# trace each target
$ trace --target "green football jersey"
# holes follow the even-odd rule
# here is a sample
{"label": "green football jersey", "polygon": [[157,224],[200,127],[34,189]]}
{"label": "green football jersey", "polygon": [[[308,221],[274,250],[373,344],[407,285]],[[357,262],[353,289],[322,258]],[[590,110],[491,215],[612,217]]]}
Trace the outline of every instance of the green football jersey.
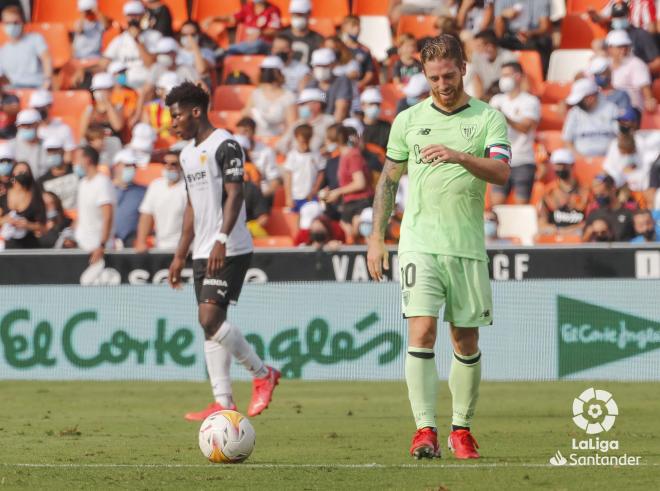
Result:
{"label": "green football jersey", "polygon": [[483,217],[485,201],[486,182],[476,177],[459,164],[452,163],[428,164],[421,156],[422,149],[431,144],[442,144],[454,150],[471,154],[477,157],[510,158],[506,119],[501,113],[482,101],[472,98],[463,106],[448,114],[434,105],[430,97],[397,115],[392,126],[387,148],[387,159],[403,164],[407,161],[409,178],[408,193],[401,230],[399,252],[419,252],[486,260]]}

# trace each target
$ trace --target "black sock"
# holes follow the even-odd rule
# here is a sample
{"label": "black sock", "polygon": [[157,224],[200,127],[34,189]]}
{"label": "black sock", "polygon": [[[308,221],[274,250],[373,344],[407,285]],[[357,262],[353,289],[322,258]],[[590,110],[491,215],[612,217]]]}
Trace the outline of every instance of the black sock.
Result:
{"label": "black sock", "polygon": [[452,425],[452,431],[463,430],[471,431],[469,427],[465,427],[461,426]]}

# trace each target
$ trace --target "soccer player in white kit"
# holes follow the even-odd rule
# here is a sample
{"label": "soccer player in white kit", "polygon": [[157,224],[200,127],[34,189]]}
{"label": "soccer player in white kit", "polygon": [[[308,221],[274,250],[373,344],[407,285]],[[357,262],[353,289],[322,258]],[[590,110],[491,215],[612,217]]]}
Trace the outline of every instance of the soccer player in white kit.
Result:
{"label": "soccer player in white kit", "polygon": [[184,215],[181,237],[169,270],[169,283],[174,288],[182,288],[181,272],[192,243],[193,272],[199,322],[205,332],[204,352],[215,401],[203,410],[186,414],[185,419],[199,421],[216,411],[236,408],[232,395],[230,368],[232,355],[254,376],[252,397],[247,414],[255,417],[268,407],[280,376],[279,371],[264,364],[238,328],[227,321],[227,307],[237,302],[252,255],[253,245],[251,236],[246,226],[246,212],[243,194],[244,170],[244,155],[241,147],[227,130],[214,128],[209,122],[207,114],[209,96],[203,89],[189,81],[171,89],[165,101],[170,109],[172,131],[181,139],[190,141],[181,153],[180,160],[188,195],[188,202]]}

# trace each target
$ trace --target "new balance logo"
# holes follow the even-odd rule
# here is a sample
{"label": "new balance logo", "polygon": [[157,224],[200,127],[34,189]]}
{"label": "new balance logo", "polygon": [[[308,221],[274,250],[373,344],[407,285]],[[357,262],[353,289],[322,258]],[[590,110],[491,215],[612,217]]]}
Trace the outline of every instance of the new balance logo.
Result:
{"label": "new balance logo", "polygon": [[422,135],[426,136],[430,134],[431,130],[431,128],[420,128],[418,132],[417,131],[417,135]]}

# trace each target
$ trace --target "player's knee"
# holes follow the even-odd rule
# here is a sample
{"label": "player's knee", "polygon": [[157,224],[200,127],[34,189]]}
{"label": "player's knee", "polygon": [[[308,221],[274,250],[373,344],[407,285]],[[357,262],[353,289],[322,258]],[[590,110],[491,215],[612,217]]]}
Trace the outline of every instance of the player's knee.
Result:
{"label": "player's knee", "polygon": [[478,336],[476,331],[466,329],[464,333],[460,336],[453,339],[454,351],[460,355],[469,356],[475,354],[479,350],[478,345]]}
{"label": "player's knee", "polygon": [[226,317],[225,310],[214,304],[208,303],[204,303],[199,305],[198,318],[199,324],[204,330],[206,339],[212,338],[224,321]]}

